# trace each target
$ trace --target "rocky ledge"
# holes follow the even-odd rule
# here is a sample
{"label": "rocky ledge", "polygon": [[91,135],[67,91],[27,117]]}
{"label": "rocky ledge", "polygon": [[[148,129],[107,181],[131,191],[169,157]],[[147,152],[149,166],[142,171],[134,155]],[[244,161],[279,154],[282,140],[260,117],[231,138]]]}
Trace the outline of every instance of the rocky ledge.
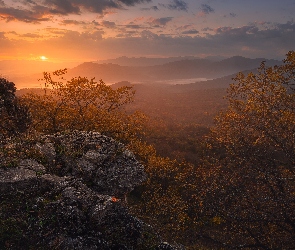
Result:
{"label": "rocky ledge", "polygon": [[[68,134],[59,134],[43,136],[30,147],[30,157],[17,159],[13,165],[1,165],[0,170],[0,249],[7,249],[143,249],[173,249],[169,244],[163,243],[152,228],[128,213],[125,198],[125,194],[144,181],[146,177],[143,166],[135,159],[134,155],[121,144],[110,138],[97,133],[83,132],[76,131]],[[5,148],[15,148],[15,144],[5,145]],[[17,148],[22,148],[19,141]]]}

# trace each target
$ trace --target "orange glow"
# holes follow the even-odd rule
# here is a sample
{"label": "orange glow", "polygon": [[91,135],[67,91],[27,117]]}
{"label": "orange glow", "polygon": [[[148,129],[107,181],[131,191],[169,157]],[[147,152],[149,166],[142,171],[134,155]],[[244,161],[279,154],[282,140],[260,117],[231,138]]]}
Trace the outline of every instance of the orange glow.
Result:
{"label": "orange glow", "polygon": [[43,61],[45,61],[49,59],[45,56],[40,56],[40,59]]}

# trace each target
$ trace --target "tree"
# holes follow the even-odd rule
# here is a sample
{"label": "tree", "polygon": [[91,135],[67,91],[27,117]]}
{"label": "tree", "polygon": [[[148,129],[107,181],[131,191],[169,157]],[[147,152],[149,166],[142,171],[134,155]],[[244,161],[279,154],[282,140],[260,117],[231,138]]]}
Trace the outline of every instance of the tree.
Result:
{"label": "tree", "polygon": [[5,138],[6,137],[15,136],[21,133],[26,132],[29,127],[31,120],[30,114],[26,106],[19,102],[19,99],[15,95],[16,89],[14,83],[7,80],[3,78],[0,78],[0,128],[1,136]]}
{"label": "tree", "polygon": [[227,97],[229,104],[229,108],[218,116],[209,141],[207,154],[204,158],[203,166],[200,170],[199,176],[202,180],[199,190],[199,195],[195,202],[199,209],[200,226],[199,235],[218,246],[234,248],[277,249],[293,249],[295,244],[295,92],[293,87],[295,79],[295,51],[290,51],[282,65],[268,68],[262,62],[257,74],[251,73],[246,76],[240,72],[234,79],[236,83],[230,86]]}
{"label": "tree", "polygon": [[45,83],[43,95],[31,93],[23,96],[22,100],[29,108],[32,114],[33,120],[33,127],[38,131],[46,133],[52,133],[70,130],[74,130],[97,131],[111,136],[123,142],[127,143],[138,137],[142,131],[145,116],[138,112],[131,114],[127,114],[122,108],[133,100],[134,92],[131,87],[124,86],[114,90],[108,86],[101,80],[97,82],[93,79],[89,79],[85,77],[75,77],[68,81],[63,78],[66,73],[66,69],[54,71],[52,76],[49,72],[44,72],[44,78],[42,79]]}

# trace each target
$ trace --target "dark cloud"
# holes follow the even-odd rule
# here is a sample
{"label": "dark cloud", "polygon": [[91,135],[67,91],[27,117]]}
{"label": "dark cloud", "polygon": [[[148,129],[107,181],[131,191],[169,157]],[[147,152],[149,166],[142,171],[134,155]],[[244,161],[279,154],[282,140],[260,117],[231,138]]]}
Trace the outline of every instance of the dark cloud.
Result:
{"label": "dark cloud", "polygon": [[160,37],[158,35],[148,30],[145,30],[141,32],[141,38],[143,38],[145,40],[156,40]]}
{"label": "dark cloud", "polygon": [[158,4],[161,6],[167,8],[171,10],[186,11],[188,11],[188,6],[186,2],[182,0],[172,0],[170,4],[166,5],[167,4]]}
{"label": "dark cloud", "polygon": [[34,0],[23,0],[19,1],[25,6],[25,8],[21,7],[16,8],[5,5],[4,1],[0,0],[0,15],[1,19],[8,21],[15,20],[26,22],[38,23],[44,21],[48,21],[54,15],[62,15],[77,14],[81,14],[82,10],[85,10],[96,13],[103,14],[104,11],[110,8],[121,9],[123,8],[123,5],[129,6],[133,6],[137,4],[144,3],[148,3],[152,0]]}
{"label": "dark cloud", "polygon": [[69,14],[73,13],[78,14],[81,12],[81,9],[85,9],[92,12],[97,13],[103,13],[103,11],[109,8],[113,8],[120,9],[122,8],[122,4],[128,6],[133,6],[137,4],[146,3],[148,3],[152,1],[150,0],[85,0],[45,0],[45,4],[49,6],[52,6],[57,13],[64,14]]}
{"label": "dark cloud", "polygon": [[155,27],[165,26],[165,25],[173,19],[173,17],[164,17],[162,18],[154,19],[150,21],[149,20],[149,24]]}
{"label": "dark cloud", "polygon": [[157,6],[153,6],[149,8],[141,8],[142,11],[146,11],[150,10],[159,11],[159,8]]}
{"label": "dark cloud", "polygon": [[140,35],[141,34],[136,31],[132,30],[127,30],[122,33],[118,33],[120,34],[116,35],[117,38],[129,38]]}
{"label": "dark cloud", "polygon": [[40,6],[35,6],[35,11],[28,10],[24,9],[18,9],[10,7],[6,7],[0,8],[0,18],[5,20],[8,21],[16,20],[25,22],[38,23],[42,21],[49,21],[50,19],[47,15],[51,14],[49,10]]}
{"label": "dark cloud", "polygon": [[107,21],[102,21],[101,24],[102,26],[108,28],[112,29],[116,28],[116,26],[115,22]]}
{"label": "dark cloud", "polygon": [[86,23],[84,21],[70,20],[63,20],[61,23],[65,25],[85,25]]}
{"label": "dark cloud", "polygon": [[213,29],[209,27],[206,27],[201,30],[206,32],[209,31],[213,31]]}
{"label": "dark cloud", "polygon": [[22,2],[21,0],[22,4],[27,5],[27,4],[31,4],[36,5],[36,2],[32,0],[22,0]]}
{"label": "dark cloud", "polygon": [[187,35],[194,35],[199,33],[199,31],[195,29],[190,29],[192,30],[187,30],[182,32],[182,34]]}
{"label": "dark cloud", "polygon": [[237,35],[241,35],[252,34],[258,33],[259,31],[258,27],[254,26],[256,25],[251,25],[249,26],[243,26],[238,28],[226,27],[220,27],[215,30],[217,34]]}
{"label": "dark cloud", "polygon": [[45,4],[51,8],[51,12],[55,14],[60,14],[64,15],[71,14],[78,14],[80,13],[80,9],[79,6],[74,4],[75,1],[63,0],[45,0]]}
{"label": "dark cloud", "polygon": [[202,13],[207,14],[213,13],[214,11],[214,9],[210,6],[206,4],[202,4],[201,7],[201,9]]}
{"label": "dark cloud", "polygon": [[148,3],[152,1],[153,0],[118,0],[128,6],[134,6],[135,4],[146,3],[144,2]]}
{"label": "dark cloud", "polygon": [[135,29],[139,29],[144,28],[140,25],[134,24],[130,24],[123,26],[126,28]]}
{"label": "dark cloud", "polygon": [[81,8],[83,8],[89,11],[98,13],[102,13],[104,9],[111,8],[120,8],[120,5],[116,2],[112,0],[102,0],[98,1],[92,0],[85,1],[79,0],[45,0],[44,2],[46,6],[50,7],[51,8],[53,13],[65,15],[70,14],[77,14],[81,13]]}
{"label": "dark cloud", "polygon": [[288,22],[284,24],[276,24],[277,29],[282,30],[285,32],[295,32],[295,23],[293,22]]}

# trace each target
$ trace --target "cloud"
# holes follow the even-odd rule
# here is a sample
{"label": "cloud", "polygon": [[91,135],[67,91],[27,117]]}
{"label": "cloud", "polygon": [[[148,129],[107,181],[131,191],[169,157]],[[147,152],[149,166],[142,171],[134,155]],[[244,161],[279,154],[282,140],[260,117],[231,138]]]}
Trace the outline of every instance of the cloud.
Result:
{"label": "cloud", "polygon": [[[85,60],[104,58],[112,58],[124,55],[133,57],[153,55],[161,56],[210,55],[214,54],[216,55],[231,56],[238,55],[255,58],[259,57],[272,58],[283,58],[288,51],[294,49],[295,31],[295,22],[286,22],[288,23],[274,24],[266,28],[254,25],[243,26],[239,28],[228,27],[220,27],[214,30],[210,29],[210,34],[203,35],[201,31],[198,36],[180,34],[180,36],[157,35],[149,30],[144,30],[140,33],[136,30],[124,31],[117,35],[120,39],[115,37],[109,38],[102,38],[102,32],[83,32],[69,31],[65,29],[45,29],[46,32],[56,36],[46,40],[39,39],[33,43],[24,38],[17,40],[9,40],[2,31],[0,34],[0,47],[5,49],[0,51],[0,55],[4,58],[18,51],[25,53],[29,52],[35,54],[39,54],[45,51],[50,51],[51,58],[55,57],[58,58],[62,57],[68,60]],[[198,32],[192,27],[181,31],[189,33]]]}
{"label": "cloud", "polygon": [[206,27],[201,30],[206,32],[209,31],[213,31],[215,30],[209,27]]}
{"label": "cloud", "polygon": [[152,1],[153,0],[118,0],[128,6],[134,6],[135,4],[146,3],[144,2],[148,3]]}
{"label": "cloud", "polygon": [[26,0],[18,1],[22,4],[16,8],[11,6],[5,5],[4,1],[0,0],[0,18],[9,21],[16,20],[26,22],[39,23],[43,21],[49,21],[54,15],[58,15],[81,14],[85,10],[90,12],[102,14],[105,10],[113,8],[116,9],[123,9],[123,5],[129,6],[133,6],[137,4],[146,3],[152,2],[149,0],[86,0],[36,0],[34,1],[30,0]]}
{"label": "cloud", "polygon": [[79,0],[44,0],[45,6],[51,7],[53,13],[65,15],[72,14],[80,14],[82,8],[87,10],[88,11],[98,13],[102,13],[104,9],[111,8],[120,8],[120,5],[116,2],[112,0],[102,0],[98,1],[92,0],[85,1]]}
{"label": "cloud", "polygon": [[67,15],[70,14],[80,14],[80,6],[78,5],[74,5],[76,4],[72,3],[76,1],[62,0],[45,0],[46,7],[47,6],[51,8],[51,12],[55,14]]}
{"label": "cloud", "polygon": [[134,36],[134,35],[138,35],[138,32],[136,31],[131,30],[133,31],[124,31],[124,33],[120,33],[115,36],[118,38],[130,38]]}
{"label": "cloud", "polygon": [[0,18],[9,22],[9,21],[16,20],[26,22],[38,23],[42,21],[48,21],[50,20],[49,15],[52,14],[47,8],[44,8],[39,6],[35,6],[33,10],[22,9],[18,9],[10,7],[6,7],[0,8]]}
{"label": "cloud", "polygon": [[157,27],[164,26],[174,18],[172,17],[162,17],[164,18],[159,18],[150,20],[148,23],[154,27]]}
{"label": "cloud", "polygon": [[163,4],[159,4],[159,5],[169,9],[172,10],[184,11],[188,11],[188,6],[186,2],[182,0],[172,0],[169,5]]}
{"label": "cloud", "polygon": [[107,21],[106,22],[105,20],[100,23],[103,27],[104,27],[112,29],[116,28],[116,26],[115,22]]}
{"label": "cloud", "polygon": [[64,14],[79,14],[81,11],[81,9],[85,9],[91,12],[98,13],[102,14],[104,10],[111,8],[119,9],[123,9],[122,4],[126,5],[127,6],[133,6],[137,4],[146,3],[152,2],[149,0],[96,0],[86,0],[88,1],[82,0],[45,0],[45,4],[52,7],[57,13]]}
{"label": "cloud", "polygon": [[51,34],[56,35],[64,35],[70,31],[66,29],[51,28],[47,28],[43,30]]}
{"label": "cloud", "polygon": [[259,32],[259,28],[254,25],[250,25],[248,26],[243,26],[238,28],[226,27],[220,27],[216,29],[215,30],[216,34],[236,35],[238,35],[255,34]]}
{"label": "cloud", "polygon": [[195,29],[192,29],[184,31],[183,30],[182,34],[187,35],[192,35],[199,34],[199,31]]}
{"label": "cloud", "polygon": [[140,25],[136,24],[128,24],[124,26],[124,27],[132,29],[139,29],[144,28]]}
{"label": "cloud", "polygon": [[201,10],[203,14],[209,14],[214,12],[214,9],[210,6],[206,4],[202,4],[201,6]]}
{"label": "cloud", "polygon": [[282,30],[286,32],[295,32],[295,23],[293,22],[288,22],[284,24],[276,24],[277,28],[280,30]]}
{"label": "cloud", "polygon": [[71,20],[63,20],[61,23],[64,25],[84,25],[87,23],[83,21]]}
{"label": "cloud", "polygon": [[159,36],[156,34],[148,30],[145,30],[141,32],[141,38],[145,39],[146,40],[157,40]]}
{"label": "cloud", "polygon": [[159,8],[156,6],[152,6],[148,8],[141,8],[142,11],[149,11],[150,10],[159,11]]}

